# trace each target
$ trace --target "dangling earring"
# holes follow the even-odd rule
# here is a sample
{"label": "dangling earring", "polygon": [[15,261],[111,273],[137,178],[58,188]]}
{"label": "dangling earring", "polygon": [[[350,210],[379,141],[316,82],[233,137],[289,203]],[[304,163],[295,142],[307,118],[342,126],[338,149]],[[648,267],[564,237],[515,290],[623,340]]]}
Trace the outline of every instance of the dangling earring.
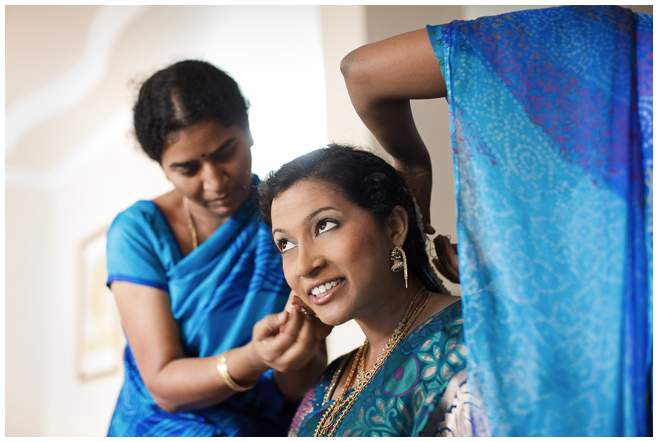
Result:
{"label": "dangling earring", "polygon": [[390,269],[394,272],[399,272],[404,269],[405,288],[408,288],[408,273],[406,255],[404,251],[400,246],[396,246],[391,253],[391,260],[394,262]]}

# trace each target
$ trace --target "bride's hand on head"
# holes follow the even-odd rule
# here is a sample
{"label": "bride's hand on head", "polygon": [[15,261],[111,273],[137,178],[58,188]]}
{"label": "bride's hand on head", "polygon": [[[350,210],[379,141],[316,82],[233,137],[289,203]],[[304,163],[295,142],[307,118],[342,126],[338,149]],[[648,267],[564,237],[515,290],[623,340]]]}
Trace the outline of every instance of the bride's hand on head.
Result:
{"label": "bride's hand on head", "polygon": [[[282,372],[301,368],[311,361],[319,351],[323,351],[324,347],[323,341],[331,331],[332,327],[323,324],[299,298],[292,292],[284,311],[277,314],[270,314],[256,324],[253,331],[253,342],[255,350],[264,363],[277,371]],[[308,313],[303,314],[302,308]]]}

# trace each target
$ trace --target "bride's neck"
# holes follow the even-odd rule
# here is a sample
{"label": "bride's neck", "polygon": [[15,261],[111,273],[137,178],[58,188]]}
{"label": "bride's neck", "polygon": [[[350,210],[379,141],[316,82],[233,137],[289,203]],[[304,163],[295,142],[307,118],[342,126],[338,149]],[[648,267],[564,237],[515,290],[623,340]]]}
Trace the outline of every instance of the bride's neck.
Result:
{"label": "bride's neck", "polygon": [[[358,324],[364,333],[369,343],[368,359],[369,359],[374,350],[379,354],[380,350],[384,347],[405,315],[405,311],[409,315],[424,297],[424,293],[419,293],[419,291],[424,289],[420,283],[410,284],[409,289],[405,289],[391,295],[388,302],[381,308],[376,311],[369,312],[369,316],[355,319]],[[419,295],[413,298],[418,292]],[[413,300],[413,305],[410,305]]]}

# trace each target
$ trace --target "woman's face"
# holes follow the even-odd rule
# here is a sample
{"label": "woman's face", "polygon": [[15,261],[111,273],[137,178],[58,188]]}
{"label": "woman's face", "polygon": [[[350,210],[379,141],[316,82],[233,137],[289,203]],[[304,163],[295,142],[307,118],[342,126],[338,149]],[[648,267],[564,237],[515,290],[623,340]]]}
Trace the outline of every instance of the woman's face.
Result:
{"label": "woman's face", "polygon": [[220,218],[230,218],[242,205],[250,195],[251,183],[251,147],[253,143],[250,133],[235,125],[228,128],[214,121],[197,124],[177,132],[170,137],[170,141],[162,156],[162,166],[167,177],[181,194]]}
{"label": "woman's face", "polygon": [[314,311],[325,324],[337,325],[354,318],[365,319],[376,314],[386,303],[396,284],[404,286],[401,278],[390,271],[390,252],[395,247],[394,230],[388,222],[380,223],[366,210],[349,201],[326,182],[305,180],[297,183],[273,199],[271,214],[274,240],[282,254],[285,277],[289,285]]}

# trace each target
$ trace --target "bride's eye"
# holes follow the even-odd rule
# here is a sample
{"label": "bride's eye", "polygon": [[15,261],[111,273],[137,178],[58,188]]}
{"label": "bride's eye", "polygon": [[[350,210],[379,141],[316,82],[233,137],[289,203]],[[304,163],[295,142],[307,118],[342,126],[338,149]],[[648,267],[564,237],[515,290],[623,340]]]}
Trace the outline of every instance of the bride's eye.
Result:
{"label": "bride's eye", "polygon": [[278,241],[277,246],[281,253],[283,253],[292,249],[297,246],[295,246],[295,244],[290,241],[286,239],[282,239]]}
{"label": "bride's eye", "polygon": [[320,221],[317,225],[316,229],[317,235],[324,233],[333,229],[339,225],[336,221],[328,219],[325,219]]}

